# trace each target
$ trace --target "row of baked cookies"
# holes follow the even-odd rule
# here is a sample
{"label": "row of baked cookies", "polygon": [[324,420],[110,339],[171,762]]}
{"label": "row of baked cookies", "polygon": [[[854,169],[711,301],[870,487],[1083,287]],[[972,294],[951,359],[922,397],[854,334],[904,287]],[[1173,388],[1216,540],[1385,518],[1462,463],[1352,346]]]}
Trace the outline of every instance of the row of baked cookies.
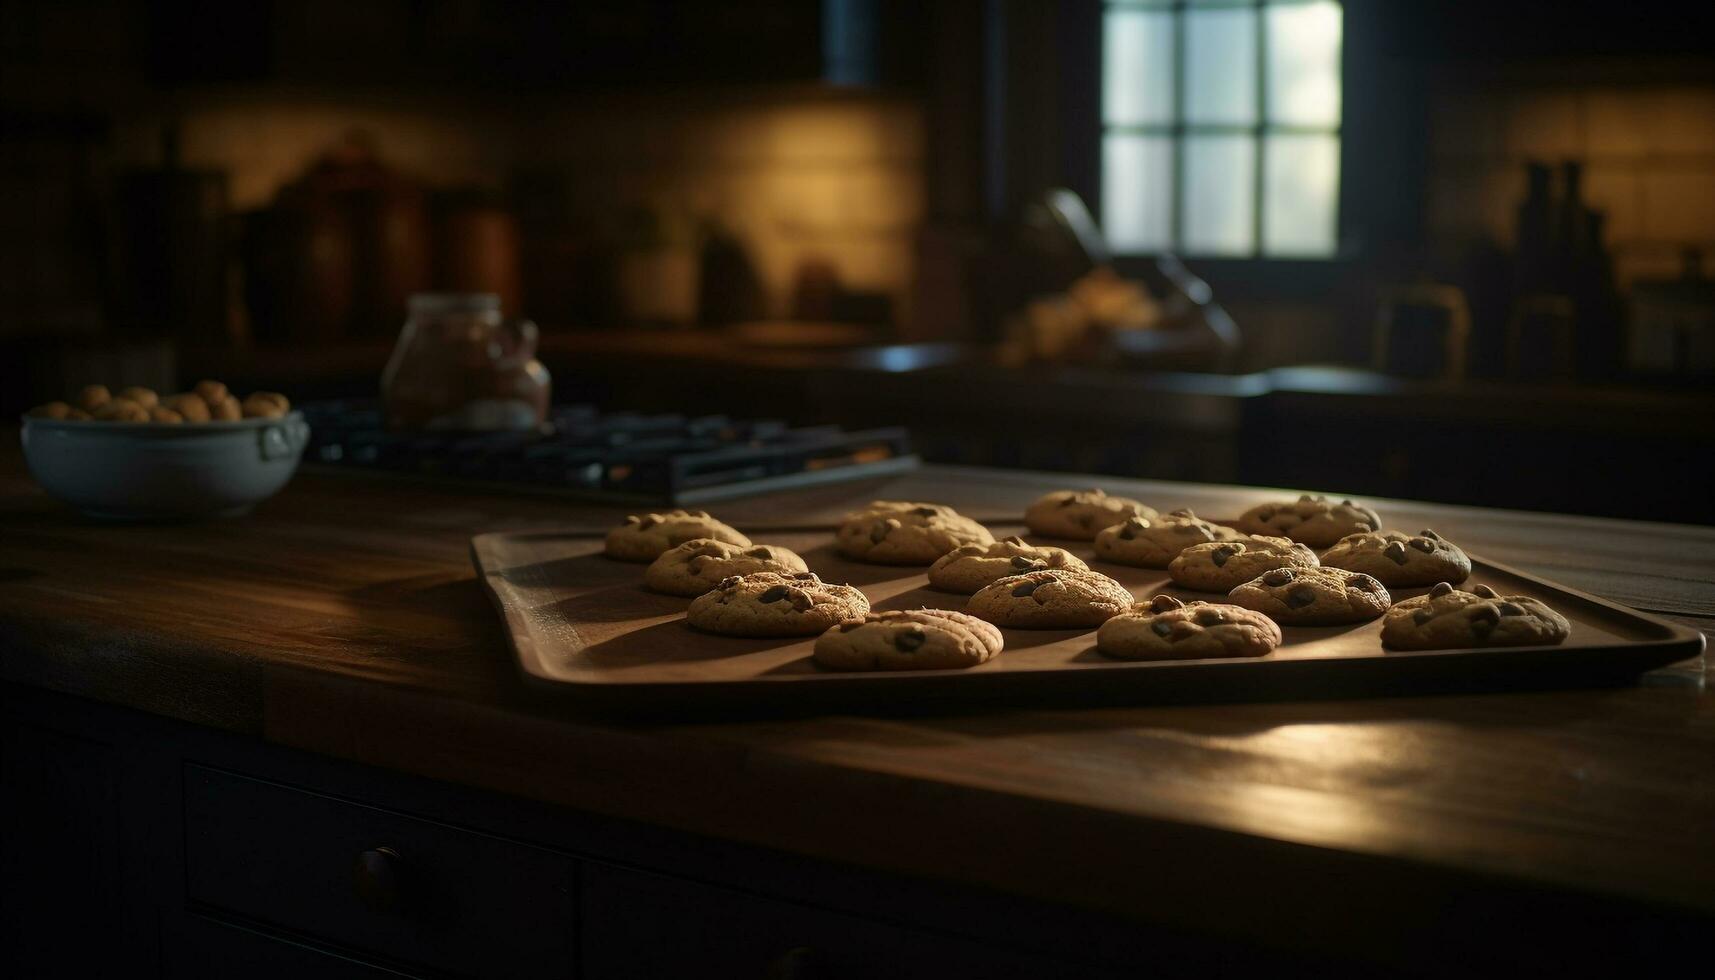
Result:
{"label": "row of baked cookies", "polygon": [[872,612],[864,593],[849,585],[823,582],[793,550],[781,546],[753,544],[747,537],[702,511],[676,511],[631,517],[607,536],[607,555],[624,561],[649,561],[644,583],[655,592],[694,597],[687,611],[687,622],[703,631],[742,636],[787,636],[820,634],[814,656],[826,668],[842,670],[955,669],[984,662],[1001,652],[1004,640],[996,627],[962,612],[935,609]]}
{"label": "row of baked cookies", "polygon": [[[1560,643],[1570,633],[1567,621],[1534,597],[1501,597],[1486,585],[1465,593],[1452,587],[1470,576],[1470,560],[1462,550],[1428,528],[1414,535],[1382,530],[1377,512],[1351,501],[1301,495],[1296,501],[1261,503],[1242,514],[1234,529],[1200,520],[1187,509],[1162,516],[1139,502],[1093,490],[1050,493],[1027,510],[1027,523],[1036,533],[1083,538],[1105,518],[1125,517],[1093,534],[1097,557],[1123,564],[1167,569],[1173,582],[1189,590],[1227,592],[1230,603],[1190,602],[1162,595],[1102,624],[1097,647],[1114,656],[1184,657],[1251,656],[1269,653],[1280,643],[1278,625],[1329,625],[1360,622],[1384,615],[1383,645],[1403,649]],[[1386,588],[1433,585],[1431,593],[1394,604]]]}

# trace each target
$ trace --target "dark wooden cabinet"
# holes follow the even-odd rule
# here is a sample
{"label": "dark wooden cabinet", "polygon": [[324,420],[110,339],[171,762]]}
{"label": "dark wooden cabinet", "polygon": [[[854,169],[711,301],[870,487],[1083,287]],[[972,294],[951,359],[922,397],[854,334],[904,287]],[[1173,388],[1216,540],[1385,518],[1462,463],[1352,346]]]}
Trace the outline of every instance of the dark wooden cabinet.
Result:
{"label": "dark wooden cabinet", "polygon": [[[14,686],[0,686],[4,739],[4,935],[0,971],[9,976],[248,978],[512,977],[999,978],[1103,976],[1065,925],[1041,925],[1067,913],[987,895],[951,895],[943,889],[552,808],[278,749],[257,741]],[[1033,928],[1009,928],[1007,914]]]}
{"label": "dark wooden cabinet", "polygon": [[584,937],[583,961],[587,977],[652,979],[657,977],[854,978],[995,980],[1090,975],[1067,964],[1015,951],[1000,950],[938,930],[956,928],[962,909],[947,907],[944,919],[907,926],[772,899],[733,888],[718,887],[645,872],[595,864],[586,869],[580,903]]}
{"label": "dark wooden cabinet", "polygon": [[174,922],[163,937],[161,976],[190,980],[301,980],[312,977],[322,980],[386,980],[427,975],[374,964],[329,949],[319,948],[290,938],[191,913]]}
{"label": "dark wooden cabinet", "polygon": [[0,845],[0,879],[6,883],[0,909],[0,948],[23,969],[12,976],[115,976],[124,971],[123,947],[109,942],[89,942],[89,935],[119,936],[125,933],[122,872],[120,852],[119,765],[114,746],[7,714],[0,726]]}
{"label": "dark wooden cabinet", "polygon": [[267,781],[191,764],[183,775],[187,898],[193,905],[394,961],[483,976],[546,977],[569,975],[575,959],[574,862],[563,854]]}

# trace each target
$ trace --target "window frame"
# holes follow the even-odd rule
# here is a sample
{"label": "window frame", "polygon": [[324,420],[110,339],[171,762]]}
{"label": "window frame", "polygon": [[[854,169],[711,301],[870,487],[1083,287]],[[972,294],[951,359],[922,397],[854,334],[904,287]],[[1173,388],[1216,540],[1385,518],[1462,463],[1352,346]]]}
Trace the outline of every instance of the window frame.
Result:
{"label": "window frame", "polygon": [[[1172,251],[1216,285],[1237,294],[1314,295],[1338,282],[1353,259],[1355,222],[1352,170],[1357,158],[1352,137],[1354,76],[1351,7],[1356,0],[1341,0],[1341,118],[1334,127],[1268,123],[1265,7],[1306,0],[1242,0],[1210,5],[1216,8],[1256,10],[1259,21],[1257,44],[1257,119],[1251,124],[1193,124],[1184,119],[1184,59],[1185,11],[1198,5],[1181,0],[1081,0],[1063,13],[1062,64],[1069,67],[1062,75],[1062,119],[1066,126],[1062,162],[1068,184],[1086,200],[1093,214],[1101,215],[1103,137],[1111,132],[1170,136],[1174,142],[1173,232],[1178,239],[1186,134],[1248,135],[1256,141],[1252,207],[1253,251],[1245,256],[1214,256]],[[1335,200],[1335,251],[1327,257],[1262,255],[1263,185],[1266,177],[1263,137],[1299,133],[1338,136],[1340,177]],[[1104,16],[1109,9],[1126,8],[1164,10],[1175,14],[1175,118],[1167,123],[1109,124],[1103,119]],[[1135,273],[1149,266],[1161,251],[1114,252],[1113,262],[1122,272]]]}

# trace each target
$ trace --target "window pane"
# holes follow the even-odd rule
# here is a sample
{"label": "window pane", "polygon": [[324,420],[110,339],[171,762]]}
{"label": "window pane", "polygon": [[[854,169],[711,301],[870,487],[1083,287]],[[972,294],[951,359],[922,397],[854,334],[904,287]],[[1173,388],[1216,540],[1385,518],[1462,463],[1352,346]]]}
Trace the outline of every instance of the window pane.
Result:
{"label": "window pane", "polygon": [[1340,60],[1343,24],[1340,4],[1327,0],[1267,7],[1268,116],[1271,122],[1298,125],[1339,125],[1341,115]]}
{"label": "window pane", "polygon": [[1253,125],[1256,120],[1256,13],[1250,9],[1189,10],[1186,15],[1186,111],[1188,122]]}
{"label": "window pane", "polygon": [[1102,223],[1110,246],[1119,252],[1159,250],[1168,247],[1171,228],[1172,142],[1169,137],[1109,135],[1103,141],[1102,196]]}
{"label": "window pane", "polygon": [[1299,136],[1269,136],[1266,151],[1263,228],[1265,254],[1270,256],[1331,257],[1337,249],[1337,207],[1339,176],[1339,137],[1319,135]]}
{"label": "window pane", "polygon": [[1103,121],[1112,124],[1166,123],[1171,121],[1174,104],[1173,41],[1173,17],[1172,13],[1117,9],[1107,12],[1104,19],[1103,90]]}
{"label": "window pane", "polygon": [[1254,208],[1255,140],[1249,136],[1187,137],[1185,144],[1185,179],[1183,189],[1183,246],[1186,253],[1211,256],[1251,254],[1254,242]]}

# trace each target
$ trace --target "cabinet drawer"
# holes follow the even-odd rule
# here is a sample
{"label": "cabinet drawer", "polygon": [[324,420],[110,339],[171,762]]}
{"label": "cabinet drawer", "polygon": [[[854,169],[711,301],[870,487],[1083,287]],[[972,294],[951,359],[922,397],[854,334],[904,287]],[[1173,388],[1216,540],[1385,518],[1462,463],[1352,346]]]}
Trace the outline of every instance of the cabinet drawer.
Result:
{"label": "cabinet drawer", "polygon": [[277,784],[193,765],[185,768],[187,894],[192,902],[338,946],[453,972],[489,976],[568,976],[575,962],[575,862],[564,855]]}
{"label": "cabinet drawer", "polygon": [[990,947],[977,942],[926,931],[958,923],[925,923],[924,931],[668,877],[591,863],[584,868],[581,907],[583,976],[591,980],[674,977],[791,978],[960,978],[964,980],[1089,976],[1076,965]]}
{"label": "cabinet drawer", "polygon": [[416,975],[378,967],[220,921],[188,913],[163,938],[162,975],[177,980],[294,980],[312,977],[322,980],[409,980]]}

